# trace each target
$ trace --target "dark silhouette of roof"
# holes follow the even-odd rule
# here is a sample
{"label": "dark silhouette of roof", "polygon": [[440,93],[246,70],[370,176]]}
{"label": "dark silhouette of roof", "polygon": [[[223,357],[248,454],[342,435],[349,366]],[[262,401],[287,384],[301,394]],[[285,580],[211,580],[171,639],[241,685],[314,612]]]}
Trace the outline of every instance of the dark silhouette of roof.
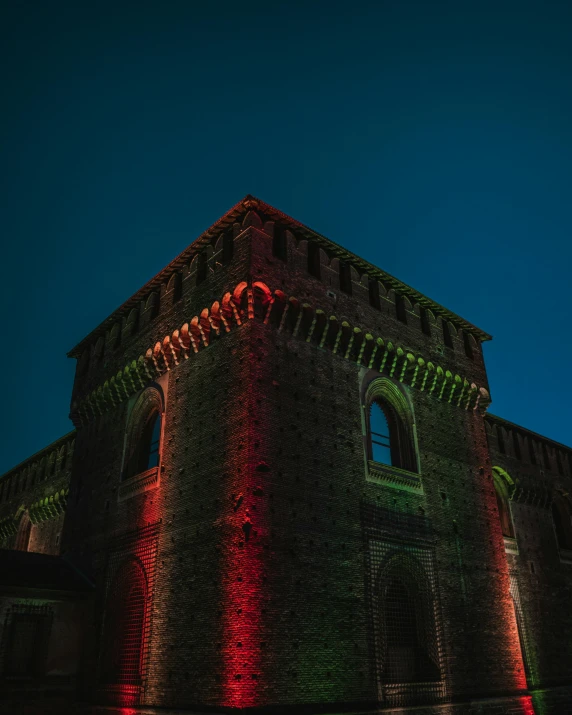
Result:
{"label": "dark silhouette of roof", "polygon": [[0,591],[7,589],[13,590],[18,588],[44,590],[80,592],[88,592],[94,589],[94,584],[64,557],[12,550],[0,549]]}

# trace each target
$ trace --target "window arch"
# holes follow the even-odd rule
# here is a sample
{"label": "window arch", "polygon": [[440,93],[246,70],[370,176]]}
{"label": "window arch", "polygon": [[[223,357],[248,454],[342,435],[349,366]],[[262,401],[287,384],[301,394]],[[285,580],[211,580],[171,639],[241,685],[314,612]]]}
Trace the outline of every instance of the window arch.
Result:
{"label": "window arch", "polygon": [[514,539],[515,533],[510,508],[510,499],[509,490],[514,483],[510,476],[504,470],[499,467],[493,467],[493,478],[500,523],[503,536]]}
{"label": "window arch", "polygon": [[21,551],[28,551],[31,534],[32,523],[30,519],[27,511],[21,511],[18,528],[15,545],[14,549]]}
{"label": "window arch", "polygon": [[127,436],[123,475],[124,480],[160,466],[161,443],[163,419],[163,404],[162,393],[158,387],[150,387],[143,392],[133,407],[129,422]]}
{"label": "window arch", "polygon": [[414,435],[414,427],[411,410],[406,397],[397,385],[388,378],[384,377],[373,380],[368,386],[365,394],[367,446],[367,454],[369,460],[417,473],[418,467]]}
{"label": "window arch", "polygon": [[147,582],[143,567],[133,558],[122,563],[117,570],[107,597],[107,604],[104,615],[102,651],[101,652],[101,682],[136,686],[141,685],[144,638],[146,623]]}
{"label": "window arch", "polygon": [[556,497],[552,504],[552,516],[558,544],[560,549],[568,550],[572,550],[572,510],[570,502],[563,496]]}
{"label": "window arch", "polygon": [[438,642],[431,589],[423,568],[417,560],[408,556],[398,555],[381,571],[378,582],[377,617],[377,629],[376,638],[381,679],[383,684],[432,682],[441,680]]}

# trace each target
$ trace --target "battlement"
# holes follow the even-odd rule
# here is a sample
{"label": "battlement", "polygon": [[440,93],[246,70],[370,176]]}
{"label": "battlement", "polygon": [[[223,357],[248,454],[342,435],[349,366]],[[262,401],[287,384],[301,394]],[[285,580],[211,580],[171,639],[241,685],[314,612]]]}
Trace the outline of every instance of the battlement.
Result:
{"label": "battlement", "polygon": [[331,289],[354,297],[380,311],[389,310],[403,323],[414,322],[425,335],[438,335],[443,347],[461,351],[470,358],[478,351],[480,342],[489,340],[491,336],[434,301],[339,245],[252,196],[247,196],[210,227],[175,259],[129,299],[68,353],[69,357],[79,358],[78,375],[85,375],[91,367],[134,338],[141,329],[153,323],[163,312],[182,298],[189,299],[197,287],[206,282],[210,276],[233,261],[235,239],[245,230],[251,226],[267,234],[272,243],[273,255],[278,259],[304,269]]}
{"label": "battlement", "polygon": [[531,465],[541,470],[560,476],[572,477],[572,448],[549,439],[532,431],[489,413],[485,416],[485,425],[490,447],[494,452],[527,465]]}

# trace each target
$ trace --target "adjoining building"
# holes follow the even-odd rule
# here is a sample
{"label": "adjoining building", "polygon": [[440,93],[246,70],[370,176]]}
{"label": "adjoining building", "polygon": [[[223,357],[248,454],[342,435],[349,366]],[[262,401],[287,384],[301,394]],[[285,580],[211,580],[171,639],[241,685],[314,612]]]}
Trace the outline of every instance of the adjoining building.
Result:
{"label": "adjoining building", "polygon": [[13,574],[0,588],[0,659],[2,691],[17,699],[30,694],[125,707],[228,710],[258,708],[273,712],[362,712],[395,707],[418,714],[572,713],[572,449],[489,414],[489,388],[481,346],[491,336],[378,268],[252,196],[248,195],[68,353],[78,361],[71,403],[73,431],[0,478],[0,570]]}

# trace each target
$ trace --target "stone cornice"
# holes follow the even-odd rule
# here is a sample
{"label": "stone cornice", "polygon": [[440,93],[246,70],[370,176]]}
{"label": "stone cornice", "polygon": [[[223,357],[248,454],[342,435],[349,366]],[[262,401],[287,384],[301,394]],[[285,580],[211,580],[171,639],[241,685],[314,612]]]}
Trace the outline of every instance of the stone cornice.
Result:
{"label": "stone cornice", "polygon": [[375,370],[436,398],[465,410],[471,409],[485,412],[490,400],[487,390],[448,370],[391,342],[350,324],[334,315],[326,316],[325,312],[300,301],[293,296],[288,298],[281,290],[271,291],[266,284],[259,281],[250,284],[242,282],[216,302],[169,335],[158,341],[136,360],[134,360],[79,402],[73,404],[70,416],[75,424],[82,424],[114,408],[164,373],[173,369],[235,328],[250,320],[258,320],[265,324],[273,324],[279,332],[284,332],[367,368]]}

